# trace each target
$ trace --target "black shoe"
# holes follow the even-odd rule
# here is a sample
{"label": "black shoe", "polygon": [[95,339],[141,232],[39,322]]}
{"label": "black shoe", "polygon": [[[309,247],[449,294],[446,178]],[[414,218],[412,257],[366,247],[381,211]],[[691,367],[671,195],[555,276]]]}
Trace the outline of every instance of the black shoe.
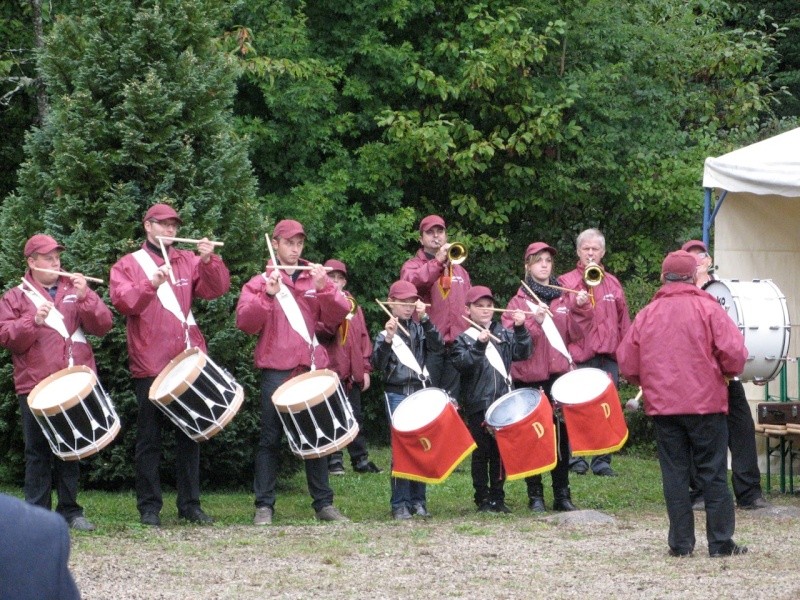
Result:
{"label": "black shoe", "polygon": [[414,504],[412,508],[411,512],[413,516],[424,518],[429,518],[432,516],[430,512],[427,511],[426,507],[422,504]]}
{"label": "black shoe", "polygon": [[205,525],[209,525],[214,523],[214,519],[206,514],[202,509],[198,508],[185,513],[179,511],[179,517],[193,523],[198,524]]}
{"label": "black shoe", "polygon": [[529,498],[528,506],[530,511],[535,512],[546,512],[546,506],[543,497],[539,496]]}
{"label": "black shoe", "polygon": [[710,553],[710,557],[716,558],[740,555],[744,555],[748,552],[748,548],[745,546],[739,546],[732,541],[728,546],[719,551],[712,553]]}
{"label": "black shoe", "polygon": [[148,526],[155,527],[160,527],[161,523],[159,514],[154,512],[146,512],[141,514],[140,520],[141,524]]}
{"label": "black shoe", "polygon": [[766,508],[770,508],[773,506],[766,499],[760,496],[749,503],[739,504],[738,507],[743,510],[756,510]]}
{"label": "black shoe", "polygon": [[504,501],[490,501],[487,503],[488,507],[488,512],[500,514],[508,514],[512,512],[510,508],[506,505]]}
{"label": "black shoe", "polygon": [[693,550],[678,550],[670,548],[668,553],[670,557],[675,557],[684,558],[693,556]]}
{"label": "black shoe", "polygon": [[392,510],[392,516],[394,520],[408,520],[412,519],[412,515],[408,508],[405,505]]}
{"label": "black shoe", "polygon": [[342,463],[332,463],[328,465],[329,474],[337,476],[345,475],[345,471],[344,467]]}
{"label": "black shoe", "polygon": [[372,462],[367,460],[359,463],[353,467],[353,470],[358,473],[380,473],[383,471]]}
{"label": "black shoe", "polygon": [[477,505],[477,512],[485,513],[490,512],[491,512],[490,508],[491,504],[487,501],[483,501]]}
{"label": "black shoe", "polygon": [[588,464],[584,461],[580,461],[575,463],[570,466],[570,472],[580,475],[585,475],[589,470]]}
{"label": "black shoe", "polygon": [[77,531],[95,531],[97,527],[82,515],[76,517],[69,522],[69,527]]}
{"label": "black shoe", "polygon": [[619,475],[609,466],[607,466],[593,473],[598,476],[609,477],[616,477]]}

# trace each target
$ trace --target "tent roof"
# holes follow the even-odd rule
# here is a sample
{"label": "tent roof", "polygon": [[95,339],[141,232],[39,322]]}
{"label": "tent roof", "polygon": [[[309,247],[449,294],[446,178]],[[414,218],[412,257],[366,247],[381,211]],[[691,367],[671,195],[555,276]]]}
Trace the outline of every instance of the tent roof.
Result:
{"label": "tent roof", "polygon": [[800,127],[754,144],[741,148],[719,157],[710,157],[705,160],[703,187],[710,188],[718,188],[732,192],[746,192],[759,195],[775,195],[791,197],[800,197]]}

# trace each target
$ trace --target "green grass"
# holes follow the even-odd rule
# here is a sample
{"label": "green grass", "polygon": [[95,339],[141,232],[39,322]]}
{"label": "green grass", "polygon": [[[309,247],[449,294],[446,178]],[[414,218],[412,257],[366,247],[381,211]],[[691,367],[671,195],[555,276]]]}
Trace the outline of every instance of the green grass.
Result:
{"label": "green grass", "polygon": [[[659,467],[656,458],[632,454],[614,455],[613,467],[621,476],[614,478],[570,475],[573,502],[581,509],[594,509],[621,516],[635,512],[664,511]],[[481,535],[482,523],[498,518],[520,519],[528,516],[525,482],[521,480],[506,483],[506,501],[514,512],[506,516],[475,513],[468,457],[443,484],[428,486],[428,507],[437,520],[460,519],[471,515],[476,521],[465,526],[465,535]],[[390,521],[389,447],[371,449],[371,459],[385,471],[380,474],[356,474],[347,466],[347,475],[330,478],[335,492],[335,505],[352,520],[358,522]],[[134,491],[110,492],[88,490],[80,492],[79,499],[87,516],[106,532],[145,530],[138,521]],[[280,482],[276,506],[275,525],[313,524],[314,514],[306,487],[304,470]],[[215,518],[219,526],[251,524],[253,514],[253,498],[251,490],[241,490],[201,493],[203,509]],[[179,525],[174,492],[168,491],[164,493],[163,526],[170,527]],[[544,478],[546,501],[549,507],[552,501],[551,478],[545,473]],[[21,497],[21,489],[4,485],[0,490]]]}

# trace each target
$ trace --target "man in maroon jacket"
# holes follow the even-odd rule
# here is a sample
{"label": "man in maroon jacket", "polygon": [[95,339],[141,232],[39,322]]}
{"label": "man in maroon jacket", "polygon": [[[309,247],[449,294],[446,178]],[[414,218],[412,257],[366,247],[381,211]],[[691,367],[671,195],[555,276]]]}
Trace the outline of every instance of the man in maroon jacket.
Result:
{"label": "man in maroon jacket", "polygon": [[[281,441],[284,432],[280,418],[272,401],[273,394],[280,385],[299,374],[329,365],[328,354],[316,338],[323,325],[332,330],[346,317],[351,304],[328,276],[322,265],[309,263],[301,258],[306,236],[302,224],[293,220],[282,220],[274,227],[272,243],[280,269],[273,268],[271,259],[265,272],[254,276],[243,287],[236,309],[236,325],[244,332],[258,336],[254,358],[255,366],[261,370],[261,425],[258,447],[256,451],[254,487],[255,497],[255,525],[271,525],[274,512]],[[317,519],[323,521],[342,521],[347,520],[333,505],[334,494],[329,484],[327,457],[304,459],[308,487]]]}
{"label": "man in maroon jacket", "polygon": [[[149,390],[154,380],[172,359],[191,346],[207,352],[205,340],[191,313],[191,307],[194,296],[209,300],[222,296],[230,288],[230,274],[222,259],[214,253],[214,245],[205,237],[197,243],[197,252],[173,248],[171,240],[160,240],[161,236],[175,237],[182,222],[175,209],[166,204],[155,204],[148,209],[142,221],[147,239],[138,251],[123,256],[112,268],[110,275],[110,297],[115,308],[126,317],[129,360],[138,406],[136,451],[135,455],[137,505],[143,525],[160,527],[160,512],[163,505],[159,474],[162,426],[175,429],[164,413],[149,399]],[[176,430],[176,475],[178,512],[180,517],[195,523],[208,524],[214,521],[200,508],[199,471],[200,445],[182,432]],[[162,241],[170,264],[165,261],[161,246]]]}
{"label": "man in maroon jacket", "polygon": [[24,252],[28,267],[24,277],[27,283],[10,289],[0,299],[0,345],[11,351],[14,368],[14,381],[21,411],[26,460],[24,490],[26,502],[50,509],[54,469],[58,503],[56,509],[73,529],[94,530],[95,526],[83,516],[83,510],[77,502],[79,479],[79,462],[63,460],[54,456],[45,436],[27,405],[28,396],[35,386],[49,376],[72,365],[84,365],[96,371],[94,356],[83,332],[98,336],[104,335],[112,328],[112,313],[99,296],[89,288],[83,275],[76,273],[66,276],[38,270],[61,271],[60,255],[65,248],[49,235],[36,234],[25,243]]}
{"label": "man in maroon jacket", "polygon": [[[358,434],[347,447],[350,457],[353,470],[360,473],[380,473],[381,471],[369,458],[365,433],[362,405],[362,392],[366,392],[370,386],[372,344],[362,309],[347,289],[347,266],[341,260],[329,259],[323,266],[331,269],[329,276],[336,286],[347,298],[351,305],[351,309],[343,321],[332,332],[326,328],[320,339],[328,353],[330,363],[329,368],[336,372],[345,390],[359,428]],[[335,475],[344,475],[343,452],[338,451],[328,456],[329,473]]]}
{"label": "man in maroon jacket", "polygon": [[670,556],[690,556],[695,547],[695,526],[689,487],[690,471],[693,463],[705,501],[708,550],[712,557],[745,554],[748,548],[736,545],[732,538],[735,527],[734,505],[727,483],[727,444],[728,380],[742,373],[748,353],[737,326],[713,297],[696,287],[696,258],[683,250],[668,254],[662,265],[662,286],[653,299],[638,315],[617,349],[620,371],[631,383],[642,387],[645,413],[653,418],[669,523],[668,545]]}
{"label": "man in maroon jacket", "polygon": [[[569,347],[574,360],[579,367],[590,367],[602,369],[610,375],[614,382],[615,386],[619,387],[619,372],[616,357],[616,349],[631,324],[626,297],[621,284],[616,277],[604,269],[602,261],[606,251],[605,237],[598,229],[590,228],[580,233],[576,241],[576,247],[578,262],[575,269],[558,277],[559,285],[567,288],[586,291],[590,295],[593,311],[591,328],[586,336]],[[616,472],[611,468],[611,454],[592,457],[591,470],[596,476],[616,476]],[[603,275],[598,284],[590,287],[584,279],[585,269],[589,264],[594,264],[602,271]],[[570,469],[577,474],[584,474],[590,469],[584,457],[573,457],[570,461]]]}
{"label": "man in maroon jacket", "polygon": [[451,245],[448,241],[445,221],[439,215],[427,215],[420,223],[420,248],[414,257],[406,261],[401,269],[400,279],[414,284],[423,302],[430,305],[428,315],[444,339],[445,347],[443,352],[430,354],[425,361],[433,385],[446,390],[453,398],[458,398],[460,391],[460,375],[453,365],[450,359],[453,343],[459,335],[469,327],[467,321],[463,319],[466,295],[471,286],[469,274],[461,264],[453,264],[448,255]]}

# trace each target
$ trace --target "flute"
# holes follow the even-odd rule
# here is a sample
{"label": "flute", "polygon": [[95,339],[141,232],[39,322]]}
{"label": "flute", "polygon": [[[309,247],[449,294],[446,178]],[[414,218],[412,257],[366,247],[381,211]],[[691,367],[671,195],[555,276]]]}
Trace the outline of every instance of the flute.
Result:
{"label": "flute", "polygon": [[[198,239],[188,238],[173,237],[167,236],[155,236],[161,240],[165,240],[175,242],[192,243],[196,244],[201,242],[202,240]],[[224,242],[218,241],[214,241],[208,240],[214,246],[224,246]]]}
{"label": "flute", "polygon": [[[65,277],[73,277],[77,275],[81,275],[83,274],[63,271],[60,271],[37,267],[33,267],[34,270],[44,273],[54,274]],[[104,279],[96,278],[83,275],[84,279],[91,282],[100,283],[104,283]]]}

